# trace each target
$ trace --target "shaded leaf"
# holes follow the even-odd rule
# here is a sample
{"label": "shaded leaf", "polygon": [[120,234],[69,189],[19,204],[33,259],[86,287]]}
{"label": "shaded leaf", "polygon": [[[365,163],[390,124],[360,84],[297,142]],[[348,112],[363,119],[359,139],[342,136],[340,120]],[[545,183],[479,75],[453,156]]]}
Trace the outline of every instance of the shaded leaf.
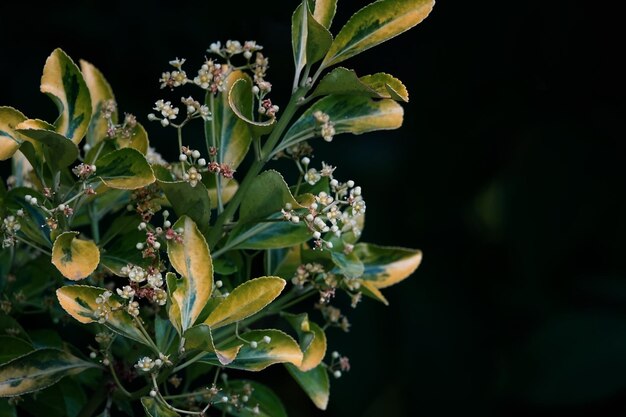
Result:
{"label": "shaded leaf", "polygon": [[341,67],[339,67],[325,75],[319,83],[310,97],[314,97],[335,94],[348,94],[361,95],[371,97],[382,98],[378,92],[360,80],[355,71]]}
{"label": "shaded leaf", "polygon": [[186,349],[197,349],[213,353],[215,354],[218,360],[221,365],[228,365],[235,359],[240,350],[243,345],[242,343],[234,344],[224,349],[219,349],[215,347],[211,329],[207,324],[199,324],[188,329],[185,333],[185,337],[186,341],[185,345]]}
{"label": "shaded leaf", "polygon": [[369,281],[378,289],[384,288],[395,284],[410,276],[417,268],[420,264],[422,259],[422,252],[419,250],[395,247],[387,247],[364,243],[360,243],[355,245],[353,253],[360,258],[364,265],[364,271],[361,278],[365,281]]}
{"label": "shaded leaf", "polygon": [[362,276],[364,272],[364,267],[363,263],[355,253],[353,252],[346,254],[342,252],[331,252],[331,257],[333,262],[336,266],[338,270],[337,272],[343,275],[347,278],[358,278]]}
{"label": "shaded leaf", "polygon": [[321,364],[312,370],[305,372],[300,371],[296,366],[289,364],[285,364],[287,370],[313,402],[317,408],[324,410],[327,408],[329,397],[330,384],[327,369]]}
{"label": "shaded leaf", "polygon": [[52,126],[40,120],[34,119],[28,119],[18,125],[15,130],[24,137],[41,145],[45,159],[53,171],[57,171],[70,165],[78,158],[78,147],[70,140],[64,136],[54,131]]}
{"label": "shaded leaf", "polygon": [[73,280],[79,280],[85,278],[95,271],[100,261],[100,251],[93,241],[77,239],[79,232],[66,232],[59,235],[54,243],[52,251],[52,262],[61,273],[67,278]]}
{"label": "shaded leaf", "polygon": [[287,204],[291,204],[294,209],[303,208],[295,199],[289,190],[289,187],[280,173],[274,170],[269,170],[262,173],[256,177],[250,186],[241,204],[239,221],[246,222],[253,220],[266,218],[281,211]]}
{"label": "shaded leaf", "polygon": [[111,152],[98,159],[95,164],[97,168],[96,175],[109,187],[119,189],[137,189],[149,185],[155,181],[155,176],[150,166],[143,155],[137,150],[130,148],[126,148]]}
{"label": "shaded leaf", "polygon": [[[238,182],[234,179],[227,179],[222,178],[221,184],[222,198],[222,203],[225,204],[229,202],[237,191],[239,187]],[[209,199],[211,203],[211,209],[217,209],[217,186],[216,184],[215,175],[208,175],[204,176],[202,181],[208,189]]]}
{"label": "shaded leaf", "polygon": [[6,160],[12,157],[19,148],[23,140],[15,130],[15,127],[28,118],[12,107],[0,106],[0,161]]}
{"label": "shaded leaf", "polygon": [[148,151],[149,145],[149,141],[147,132],[143,126],[138,122],[133,129],[129,137],[117,136],[116,141],[120,148],[131,148],[136,150],[140,152],[141,154],[146,155]]}
{"label": "shaded leaf", "polygon": [[0,335],[0,364],[5,363],[15,358],[23,355],[33,350],[33,348],[31,344],[23,339],[11,336]]}
{"label": "shaded leaf", "polygon": [[273,129],[276,121],[275,117],[263,122],[253,120],[252,100],[248,100],[248,96],[252,96],[252,81],[248,78],[240,78],[235,80],[228,94],[228,102],[231,109],[236,116],[247,125],[251,133],[252,137],[259,137],[269,134]]}
{"label": "shaded leaf", "polygon": [[361,280],[360,290],[364,295],[379,301],[386,305],[389,305],[389,303],[382,293],[371,281]]}
{"label": "shaded leaf", "polygon": [[319,23],[311,13],[307,1],[303,1],[296,9],[292,17],[292,46],[297,75],[307,65],[311,65],[323,58],[333,42],[332,36],[325,26]]}
{"label": "shaded leaf", "polygon": [[[84,60],[79,61],[85,82],[90,92],[92,115],[87,134],[87,143],[93,146],[108,137],[108,122],[103,116],[103,107],[107,101],[111,100],[116,101],[111,87],[101,72],[92,64]],[[117,123],[118,119],[118,112],[116,108],[111,117],[113,123]]]}
{"label": "shaded leaf", "polygon": [[141,402],[148,417],[173,417],[180,416],[178,413],[172,410],[162,403],[159,399],[150,397],[142,397]]}
{"label": "shaded leaf", "polygon": [[297,332],[300,343],[300,347],[303,353],[303,360],[298,369],[304,372],[308,371],[318,366],[322,361],[326,353],[327,347],[327,339],[325,333],[321,327],[314,322],[310,321],[306,313],[296,315],[285,313],[282,314]]}
{"label": "shaded leaf", "polygon": [[19,338],[25,341],[30,343],[30,338],[21,325],[12,317],[4,313],[0,313],[0,335],[10,336]]}
{"label": "shaded leaf", "polygon": [[178,217],[187,216],[194,221],[202,233],[207,233],[209,226],[211,211],[211,203],[207,189],[202,182],[198,182],[195,187],[192,187],[189,182],[183,181],[170,182],[158,180],[158,183]]}
{"label": "shaded leaf", "polygon": [[294,224],[288,221],[283,220],[281,214],[277,214],[265,221],[244,223],[237,226],[230,232],[227,246],[238,249],[264,249],[285,248],[305,242],[311,238],[311,233],[304,223]]}
{"label": "shaded leaf", "polygon": [[252,394],[249,395],[248,405],[258,405],[259,413],[255,413],[244,408],[238,409],[235,407],[230,407],[226,404],[220,403],[215,404],[218,409],[222,410],[226,409],[226,414],[238,417],[287,417],[286,411],[279,397],[267,386],[255,381],[245,380],[228,380],[228,393],[233,393],[239,395],[244,395],[246,391],[245,387],[248,386],[252,388]]}

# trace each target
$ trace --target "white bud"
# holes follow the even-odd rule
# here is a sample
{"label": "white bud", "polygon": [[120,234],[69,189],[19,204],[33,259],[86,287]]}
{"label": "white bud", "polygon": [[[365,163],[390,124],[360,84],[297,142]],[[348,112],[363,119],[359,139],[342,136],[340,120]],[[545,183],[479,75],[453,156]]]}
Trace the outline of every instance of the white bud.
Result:
{"label": "white bud", "polygon": [[96,352],[91,352],[89,356],[90,356],[91,359],[95,359],[97,356]]}
{"label": "white bud", "polygon": [[228,401],[228,397],[224,396],[221,398],[222,402],[226,402]]}
{"label": "white bud", "polygon": [[292,216],[291,218],[291,222],[295,224],[298,224],[300,220],[299,216]]}
{"label": "white bud", "polygon": [[206,166],[206,164],[207,164],[205,159],[204,158],[200,158],[198,161],[198,165],[201,166]]}
{"label": "white bud", "polygon": [[343,375],[342,374],[340,370],[337,370],[333,372],[333,376],[338,379],[339,378]]}
{"label": "white bud", "polygon": [[332,249],[334,245],[333,244],[333,243],[329,241],[330,242],[326,242],[326,246],[330,249]]}
{"label": "white bud", "polygon": [[256,85],[252,87],[252,91],[254,95],[255,93],[255,95],[259,93],[259,90],[260,92],[258,85],[257,87]]}
{"label": "white bud", "polygon": [[27,195],[24,197],[26,202],[30,202],[31,201],[33,197],[31,195]]}
{"label": "white bud", "polygon": [[322,234],[318,231],[315,231],[313,234],[313,238],[316,239],[320,239],[321,235]]}
{"label": "white bud", "polygon": [[170,214],[168,210],[164,210],[162,214],[164,218],[167,218]]}
{"label": "white bud", "polygon": [[157,242],[154,242],[153,246],[155,249],[159,249],[161,246],[160,242],[156,241]]}
{"label": "white bud", "polygon": [[198,158],[200,157],[200,152],[198,150],[194,150],[192,153],[192,156],[197,159]]}
{"label": "white bud", "polygon": [[92,147],[91,146],[90,144],[86,143],[83,147],[83,151],[86,153],[90,151]]}
{"label": "white bud", "polygon": [[66,205],[64,204],[59,204],[58,209],[59,210],[63,211],[64,209],[65,211]]}
{"label": "white bud", "polygon": [[103,358],[102,364],[106,366],[110,365],[110,363],[109,359],[105,358],[104,360]]}
{"label": "white bud", "polygon": [[247,395],[243,395],[241,398],[244,403],[249,401],[249,397]]}
{"label": "white bud", "polygon": [[258,345],[256,341],[252,341],[251,343],[250,341],[250,346],[252,349],[256,349]]}
{"label": "white bud", "polygon": [[90,167],[92,172],[96,172],[97,167],[95,166],[97,165],[91,165]]}
{"label": "white bud", "polygon": [[144,222],[141,222],[138,226],[138,230],[145,230],[147,226],[148,225]]}
{"label": "white bud", "polygon": [[332,179],[330,182],[330,185],[333,187],[337,187],[338,185],[338,181],[336,179]]}
{"label": "white bud", "polygon": [[163,224],[165,228],[167,228],[171,227],[171,222],[168,220],[164,221],[164,224]]}
{"label": "white bud", "polygon": [[183,154],[180,154],[179,157],[179,161],[183,161],[181,162],[187,161],[187,155]]}
{"label": "white bud", "polygon": [[333,351],[332,354],[332,358],[336,359],[340,357],[340,356],[339,352],[335,351]]}
{"label": "white bud", "polygon": [[187,112],[190,113],[194,113],[196,111],[195,107],[191,106],[188,106],[187,108]]}
{"label": "white bud", "polygon": [[350,188],[354,187],[355,183],[353,180],[349,180],[347,183],[348,187]]}
{"label": "white bud", "polygon": [[318,204],[317,203],[313,203],[310,205],[310,209],[315,210],[318,208]]}
{"label": "white bud", "polygon": [[310,214],[307,214],[305,218],[306,218],[306,220],[310,222],[314,220],[314,216],[313,215],[309,213]]}
{"label": "white bud", "polygon": [[156,397],[157,395],[156,389],[155,391],[154,389],[150,391],[149,394],[152,397]]}
{"label": "white bud", "polygon": [[158,119],[155,114],[151,113],[147,115],[147,117],[149,121],[154,121]]}
{"label": "white bud", "polygon": [[306,166],[307,165],[310,163],[310,159],[308,157],[304,157],[301,159],[301,163]]}
{"label": "white bud", "polygon": [[353,193],[356,196],[360,196],[361,194],[361,188],[362,187],[358,186],[354,188]]}
{"label": "white bud", "polygon": [[220,280],[219,280],[215,282],[215,284],[217,288],[221,288],[223,286],[223,282]]}
{"label": "white bud", "polygon": [[155,359],[154,364],[158,367],[162,366],[163,362],[161,359]]}
{"label": "white bud", "polygon": [[182,234],[184,230],[182,227],[180,227],[176,229],[176,232],[180,234]]}
{"label": "white bud", "polygon": [[127,211],[132,211],[134,210],[134,206],[132,204],[128,204],[126,207]]}
{"label": "white bud", "polygon": [[163,127],[165,127],[169,125],[169,120],[166,118],[162,119],[160,120],[162,121],[160,121]]}
{"label": "white bud", "polygon": [[37,198],[33,197],[30,200],[30,204],[34,206],[37,205],[38,201],[37,202]]}
{"label": "white bud", "polygon": [[271,337],[266,335],[266,336],[263,337],[263,341],[268,344],[271,342]]}
{"label": "white bud", "polygon": [[252,53],[249,51],[245,51],[244,54],[243,54],[246,59],[250,59],[252,57]]}
{"label": "white bud", "polygon": [[292,204],[290,203],[286,203],[285,206],[285,210],[291,210],[292,208]]}
{"label": "white bud", "polygon": [[136,249],[138,250],[142,250],[144,248],[144,244],[140,242],[136,244]]}

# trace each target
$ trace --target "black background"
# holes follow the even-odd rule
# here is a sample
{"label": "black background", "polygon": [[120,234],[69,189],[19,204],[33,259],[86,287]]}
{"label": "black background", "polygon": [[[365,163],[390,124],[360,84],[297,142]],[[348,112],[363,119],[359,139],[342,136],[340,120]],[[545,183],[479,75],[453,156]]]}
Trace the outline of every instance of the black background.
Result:
{"label": "black background", "polygon": [[[271,373],[293,416],[481,416],[626,415],[626,227],[624,115],[624,51],[621,15],[598,2],[439,1],[431,17],[412,31],[344,63],[361,74],[385,71],[403,80],[412,96],[405,108],[405,125],[398,131],[338,137],[331,145],[316,143],[316,164],[325,161],[337,166],[338,179],[354,178],[363,188],[369,211],[363,241],[422,248],[424,263],[411,279],[386,291],[391,307],[364,301],[352,315],[353,331],[346,335],[330,332],[331,347],[351,357],[353,368],[348,376],[332,383],[330,408],[325,414],[315,410],[278,370]],[[270,58],[274,102],[284,106],[293,75],[290,45],[290,16],[298,1],[106,2],[89,0],[34,5],[24,1],[0,4],[0,104],[15,106],[28,116],[54,120],[55,108],[37,89],[46,56],[57,46],[98,66],[112,84],[122,111],[134,113],[147,126],[154,146],[171,156],[176,148],[173,132],[145,121],[153,101],[164,96],[176,101],[178,96],[159,90],[157,78],[175,56],[188,58],[188,75],[201,63],[206,48],[215,40],[256,39]],[[342,0],[332,28],[334,33],[364,2]]]}

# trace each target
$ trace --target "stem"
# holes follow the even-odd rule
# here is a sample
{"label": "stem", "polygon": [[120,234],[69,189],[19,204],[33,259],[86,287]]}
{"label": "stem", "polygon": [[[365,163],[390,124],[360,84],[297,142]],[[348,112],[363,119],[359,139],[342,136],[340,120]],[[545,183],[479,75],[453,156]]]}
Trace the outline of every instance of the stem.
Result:
{"label": "stem", "polygon": [[152,349],[158,354],[160,353],[159,349],[154,342],[153,342],[151,337],[144,327],[141,321],[138,317],[133,317],[133,318],[139,329],[149,343]]}
{"label": "stem", "polygon": [[[217,143],[217,137],[216,126],[214,120],[215,98],[214,94],[209,91],[209,103],[211,115],[211,129],[212,133],[211,138],[211,146],[216,149],[219,149],[218,155],[220,155],[222,143]],[[222,188],[221,180],[221,176],[219,173],[215,173],[216,184],[217,202],[217,206],[218,214],[222,213],[224,209],[223,205],[221,188]],[[210,148],[207,139],[207,151],[210,155]],[[224,161],[219,158],[218,163],[223,163]]]}
{"label": "stem", "polygon": [[25,239],[24,239],[17,235],[14,236],[18,239],[17,240],[31,247],[44,254],[48,256],[52,256],[51,252],[50,252],[35,245]]}
{"label": "stem", "polygon": [[[182,151],[182,123],[181,125],[177,127],[178,148],[179,155]],[[181,175],[184,175],[185,170],[184,169],[184,161],[182,161],[180,162],[181,166]]]}
{"label": "stem", "polygon": [[131,393],[126,390],[123,386],[119,380],[117,375],[113,367],[113,365],[112,361],[109,361],[109,368],[110,372],[113,377],[114,381],[116,384],[118,388],[125,396],[132,397]]}
{"label": "stem", "polygon": [[205,355],[206,357],[206,352],[200,352],[195,356],[183,363],[174,368],[171,373],[175,373],[198,361],[204,357]]}
{"label": "stem", "polygon": [[95,212],[93,203],[88,205],[88,212],[91,224],[91,226],[92,236],[96,244],[98,244],[100,240],[100,238],[99,221]]}
{"label": "stem", "polygon": [[156,391],[158,399],[168,408],[176,412],[184,414],[193,415],[202,415],[205,413],[201,411],[199,412],[198,412],[179,409],[169,404],[160,393],[158,386],[157,381],[154,374],[152,374],[151,377],[153,382],[154,390]]}

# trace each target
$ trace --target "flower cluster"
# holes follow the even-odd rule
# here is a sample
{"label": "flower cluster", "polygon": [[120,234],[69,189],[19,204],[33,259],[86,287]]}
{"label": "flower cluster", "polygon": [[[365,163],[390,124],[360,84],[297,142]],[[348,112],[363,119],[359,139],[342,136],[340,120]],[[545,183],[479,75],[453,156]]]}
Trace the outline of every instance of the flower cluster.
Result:
{"label": "flower cluster", "polygon": [[223,47],[219,41],[212,43],[207,51],[211,53],[216,54],[224,58],[229,59],[236,55],[242,54],[246,60],[250,60],[252,56],[253,52],[259,51],[263,49],[262,45],[257,45],[256,41],[245,41],[243,45],[238,40],[227,40]]}
{"label": "flower cluster", "polygon": [[4,248],[14,246],[17,241],[16,233],[21,229],[21,225],[19,221],[19,217],[22,217],[24,214],[23,210],[19,209],[17,215],[19,216],[10,215],[6,217],[2,220],[1,226],[1,230],[3,235],[2,246]]}
{"label": "flower cluster", "polygon": [[330,121],[330,116],[323,112],[318,110],[313,113],[316,123],[316,131],[326,142],[331,142],[336,132],[335,133],[334,123]]}
{"label": "flower cluster", "polygon": [[182,67],[186,60],[177,58],[168,62],[169,64],[175,68],[175,70],[163,72],[159,80],[161,83],[161,88],[168,88],[173,89],[174,87],[178,87],[185,84],[189,81],[185,72]]}
{"label": "flower cluster", "polygon": [[141,298],[148,298],[153,302],[161,306],[165,305],[167,301],[167,292],[162,288],[164,281],[161,272],[154,268],[150,267],[147,270],[135,265],[127,265],[120,270],[121,274],[129,279],[130,284],[116,290],[117,294],[122,298],[128,301],[128,305],[127,312],[136,318],[139,313],[139,306],[138,302],[134,301],[134,297]]}
{"label": "flower cluster", "polygon": [[179,112],[178,108],[172,105],[171,101],[165,101],[161,99],[155,102],[153,109],[157,111],[161,114],[162,118],[158,117],[153,113],[148,114],[148,120],[153,121],[160,121],[161,125],[165,127],[170,125],[171,121],[176,119]]}
{"label": "flower cluster", "polygon": [[96,172],[96,166],[82,163],[72,169],[72,171],[80,180],[84,180],[86,179]]}

